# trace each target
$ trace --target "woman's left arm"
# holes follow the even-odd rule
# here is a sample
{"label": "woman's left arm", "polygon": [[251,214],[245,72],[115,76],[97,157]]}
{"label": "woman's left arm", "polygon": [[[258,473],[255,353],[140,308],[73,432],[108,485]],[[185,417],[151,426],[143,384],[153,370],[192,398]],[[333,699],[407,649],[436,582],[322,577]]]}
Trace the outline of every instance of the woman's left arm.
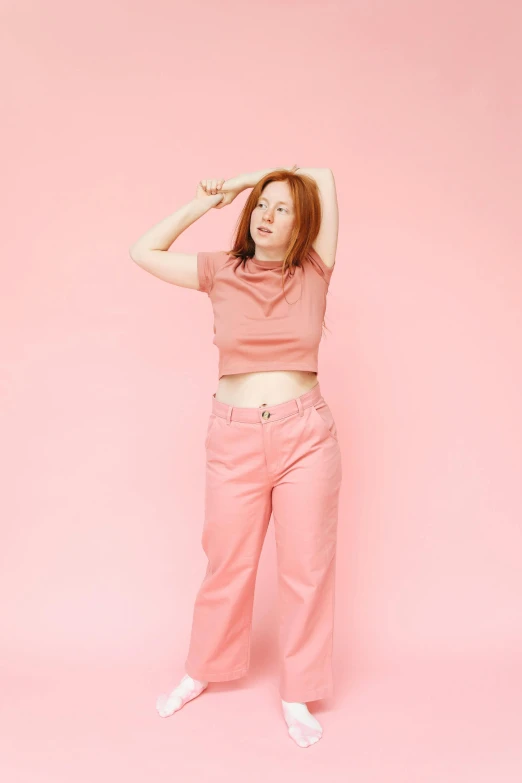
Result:
{"label": "woman's left arm", "polygon": [[316,181],[320,195],[322,211],[322,219],[319,232],[313,244],[315,250],[327,266],[332,267],[335,261],[337,247],[339,219],[337,197],[335,181],[332,170],[327,168],[299,168],[295,173],[309,176]]}

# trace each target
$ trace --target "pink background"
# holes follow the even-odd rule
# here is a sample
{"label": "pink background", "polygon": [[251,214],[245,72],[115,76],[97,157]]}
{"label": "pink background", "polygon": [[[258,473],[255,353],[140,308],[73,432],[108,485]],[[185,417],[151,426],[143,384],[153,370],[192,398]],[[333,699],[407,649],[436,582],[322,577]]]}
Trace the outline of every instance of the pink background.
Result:
{"label": "pink background", "polygon": [[[522,772],[520,701],[522,678],[522,424],[521,111],[520,3],[503,1],[241,2],[17,2],[2,2],[3,159],[1,326],[2,531],[0,644],[2,677],[1,734],[6,741],[0,771],[6,781],[143,781],[152,779],[265,781],[268,774],[337,781],[520,781]],[[155,696],[179,681],[188,644],[193,602],[207,563],[199,543],[203,521],[204,435],[218,371],[210,301],[200,292],[170,286],[132,264],[127,249],[146,229],[193,197],[198,179],[291,164],[332,167],[339,192],[340,236],[320,356],[320,382],[338,425],[345,476],[341,492],[334,699],[309,705],[324,726],[324,738],[304,755],[287,736],[277,690],[276,566],[272,522],[261,561],[256,594],[251,673],[243,680],[210,686],[208,693],[166,721],[156,716]],[[227,248],[246,193],[225,210],[213,210],[183,234],[172,249],[193,252]]]}

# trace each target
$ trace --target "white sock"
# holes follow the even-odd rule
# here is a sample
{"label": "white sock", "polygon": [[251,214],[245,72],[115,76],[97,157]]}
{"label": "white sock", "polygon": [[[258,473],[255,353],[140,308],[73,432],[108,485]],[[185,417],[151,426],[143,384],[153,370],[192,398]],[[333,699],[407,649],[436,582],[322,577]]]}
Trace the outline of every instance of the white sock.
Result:
{"label": "white sock", "polygon": [[318,741],[322,736],[322,727],[318,720],[309,712],[306,704],[302,703],[289,703],[282,700],[283,713],[290,737],[301,747],[307,747]]}
{"label": "white sock", "polygon": [[177,711],[189,701],[195,698],[206,689],[208,682],[204,681],[194,680],[189,675],[185,674],[178,685],[172,690],[170,694],[161,693],[157,700],[156,705],[157,710],[161,717],[168,717]]}

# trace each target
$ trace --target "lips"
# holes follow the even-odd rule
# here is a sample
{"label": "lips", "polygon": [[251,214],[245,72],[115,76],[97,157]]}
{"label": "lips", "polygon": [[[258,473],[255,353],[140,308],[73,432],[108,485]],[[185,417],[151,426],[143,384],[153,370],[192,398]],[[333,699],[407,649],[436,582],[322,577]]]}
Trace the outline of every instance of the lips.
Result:
{"label": "lips", "polygon": [[271,231],[263,227],[258,227],[258,230],[263,232],[266,233],[272,233]]}

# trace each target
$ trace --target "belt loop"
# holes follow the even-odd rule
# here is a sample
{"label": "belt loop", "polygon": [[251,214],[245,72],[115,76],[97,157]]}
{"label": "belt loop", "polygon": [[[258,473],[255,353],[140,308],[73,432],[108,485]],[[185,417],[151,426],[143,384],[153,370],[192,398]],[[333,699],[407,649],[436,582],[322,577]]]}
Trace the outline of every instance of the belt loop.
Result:
{"label": "belt loop", "polygon": [[304,412],[303,405],[302,401],[299,396],[298,398],[295,398],[296,403],[298,408],[299,414],[302,417]]}
{"label": "belt loop", "polygon": [[226,419],[227,425],[229,425],[231,421],[231,418],[233,407],[234,406],[230,405],[228,407]]}

